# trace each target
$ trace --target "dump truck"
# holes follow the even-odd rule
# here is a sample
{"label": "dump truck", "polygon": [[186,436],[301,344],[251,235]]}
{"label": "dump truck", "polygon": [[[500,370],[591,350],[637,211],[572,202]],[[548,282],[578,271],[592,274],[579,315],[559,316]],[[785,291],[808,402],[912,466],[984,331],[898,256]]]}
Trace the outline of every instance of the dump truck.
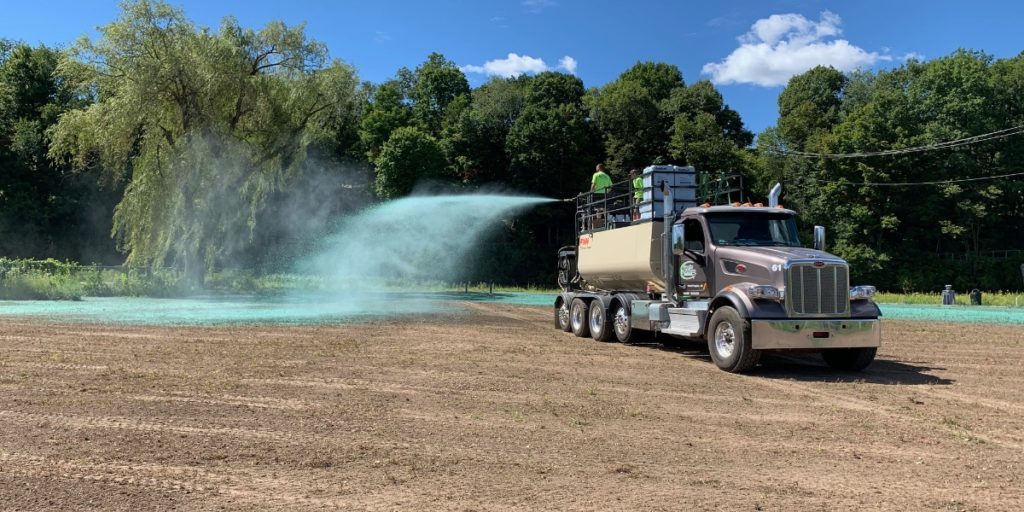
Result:
{"label": "dump truck", "polygon": [[869,366],[881,342],[880,310],[874,302],[875,287],[866,285],[851,286],[848,262],[825,251],[825,227],[814,226],[812,249],[800,245],[795,212],[779,204],[782,187],[777,182],[769,192],[767,205],[735,202],[723,205],[697,204],[700,173],[692,167],[652,166],[643,169],[641,190],[634,190],[630,181],[615,184],[603,194],[585,193],[576,198],[576,244],[558,250],[558,281],[561,291],[554,303],[555,328],[600,341],[641,342],[655,337],[669,337],[706,343],[714,364],[727,372],[743,372],[755,367],[765,351],[818,351],[829,366],[855,372]]}

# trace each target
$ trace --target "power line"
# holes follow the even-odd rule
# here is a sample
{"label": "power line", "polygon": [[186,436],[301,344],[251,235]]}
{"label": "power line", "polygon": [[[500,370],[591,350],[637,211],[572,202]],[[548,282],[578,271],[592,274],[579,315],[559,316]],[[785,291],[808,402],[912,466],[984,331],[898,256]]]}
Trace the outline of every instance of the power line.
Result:
{"label": "power line", "polygon": [[835,180],[826,180],[814,179],[814,181],[821,183],[831,183],[843,186],[851,186],[860,187],[865,186],[886,187],[943,185],[967,182],[986,181],[994,180],[1013,177],[1024,176],[1024,172],[1013,173],[993,176],[934,181],[920,182],[904,182],[900,183],[872,182],[856,183],[852,182],[844,183],[836,183]]}
{"label": "power line", "polygon": [[1000,139],[1024,133],[1024,125],[1017,126],[988,133],[955,140],[914,147],[898,149],[867,152],[841,153],[819,153],[790,150],[776,151],[769,152],[783,156],[791,156],[805,158],[845,159],[900,155],[952,148],[974,144],[991,140]]}

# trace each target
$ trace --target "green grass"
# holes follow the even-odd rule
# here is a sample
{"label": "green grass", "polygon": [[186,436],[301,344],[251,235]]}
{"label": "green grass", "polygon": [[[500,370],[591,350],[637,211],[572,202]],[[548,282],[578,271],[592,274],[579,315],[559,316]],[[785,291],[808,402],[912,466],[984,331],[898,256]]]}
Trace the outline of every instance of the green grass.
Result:
{"label": "green grass", "polygon": [[[941,293],[880,293],[875,296],[875,301],[881,303],[924,305],[941,305]],[[982,291],[982,304],[988,306],[1019,307],[1024,307],[1024,294],[1020,293],[999,291],[993,292]],[[969,290],[956,293],[956,305],[970,305]]]}
{"label": "green grass", "polygon": [[79,300],[84,296],[108,297],[113,296],[133,296],[166,297],[182,295],[188,292],[180,276],[169,270],[129,269],[105,269],[54,260],[16,260],[0,258],[0,300],[31,300],[35,299],[58,300]]}
{"label": "green grass", "polygon": [[[293,291],[311,291],[324,289],[325,283],[320,277],[295,274],[262,274],[241,270],[225,270],[208,274],[202,288],[190,287],[181,274],[171,269],[154,269],[102,268],[50,259],[44,260],[14,259],[0,258],[0,300],[79,300],[83,297],[143,296],[148,297],[180,297],[198,293],[253,294],[275,294]],[[372,285],[379,291],[460,291],[487,292],[493,290],[489,283],[455,284],[436,281],[411,282],[398,281]],[[530,286],[496,286],[492,287],[495,293],[557,293],[556,289]]]}

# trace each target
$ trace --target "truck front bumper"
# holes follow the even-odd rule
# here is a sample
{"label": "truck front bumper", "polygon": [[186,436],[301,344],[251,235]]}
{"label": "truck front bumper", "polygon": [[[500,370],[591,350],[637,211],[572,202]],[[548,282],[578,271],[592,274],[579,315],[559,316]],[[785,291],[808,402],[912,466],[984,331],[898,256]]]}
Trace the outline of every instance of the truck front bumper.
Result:
{"label": "truck front bumper", "polygon": [[881,327],[879,319],[816,319],[798,320],[794,319],[778,320],[751,320],[752,349],[817,349],[842,348],[879,347],[881,340]]}

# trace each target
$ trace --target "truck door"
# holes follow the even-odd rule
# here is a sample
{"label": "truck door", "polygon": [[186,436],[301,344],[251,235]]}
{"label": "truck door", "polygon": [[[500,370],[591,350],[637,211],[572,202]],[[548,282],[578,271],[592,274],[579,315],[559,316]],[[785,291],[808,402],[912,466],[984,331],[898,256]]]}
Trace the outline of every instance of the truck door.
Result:
{"label": "truck door", "polygon": [[707,255],[707,245],[703,225],[697,218],[684,219],[684,252],[676,260],[679,279],[679,294],[703,297],[710,297],[710,292],[713,288],[707,276],[714,274],[707,269],[710,261]]}

